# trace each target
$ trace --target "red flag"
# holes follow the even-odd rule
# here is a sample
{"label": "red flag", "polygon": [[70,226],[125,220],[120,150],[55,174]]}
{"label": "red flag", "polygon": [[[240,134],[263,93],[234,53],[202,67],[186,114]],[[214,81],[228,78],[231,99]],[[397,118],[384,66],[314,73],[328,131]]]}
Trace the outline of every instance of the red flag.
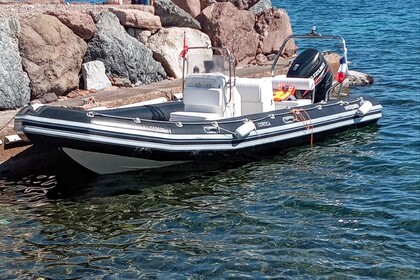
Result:
{"label": "red flag", "polygon": [[183,49],[180,55],[180,57],[185,58],[186,54],[187,56],[188,50],[188,46],[186,40],[186,34],[184,31],[184,42]]}

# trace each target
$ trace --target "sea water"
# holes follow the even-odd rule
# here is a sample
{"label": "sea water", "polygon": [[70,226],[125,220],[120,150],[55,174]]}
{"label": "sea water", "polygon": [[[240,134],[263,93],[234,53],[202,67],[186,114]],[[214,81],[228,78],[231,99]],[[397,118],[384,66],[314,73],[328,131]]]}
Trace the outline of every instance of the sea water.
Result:
{"label": "sea water", "polygon": [[374,85],[352,88],[351,94],[369,94],[380,100],[384,108],[384,116],[377,125],[343,133],[315,144],[288,150],[255,162],[222,167],[203,165],[194,172],[176,170],[96,177],[92,178],[73,169],[72,177],[65,180],[61,189],[57,190],[61,175],[47,171],[14,180],[0,180],[0,279],[300,279],[420,279],[420,122],[420,13],[417,1],[363,1],[305,1],[273,1],[278,8],[286,8],[295,34],[308,33],[315,24],[319,33],[342,35],[346,40],[349,51],[350,68],[373,75]]}

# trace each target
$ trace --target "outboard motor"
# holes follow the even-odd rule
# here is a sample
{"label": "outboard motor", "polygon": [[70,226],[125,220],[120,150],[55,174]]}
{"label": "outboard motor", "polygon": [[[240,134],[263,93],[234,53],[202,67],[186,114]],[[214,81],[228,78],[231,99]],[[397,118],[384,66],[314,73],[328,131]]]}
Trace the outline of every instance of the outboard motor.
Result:
{"label": "outboard motor", "polygon": [[[327,62],[323,55],[319,51],[315,49],[307,49],[299,54],[290,67],[286,77],[297,78],[310,78],[314,80],[315,86],[315,95],[314,102],[316,103],[324,100],[327,92],[332,86],[332,76],[331,71]],[[301,91],[297,90],[295,94],[296,98],[312,98],[312,91]]]}

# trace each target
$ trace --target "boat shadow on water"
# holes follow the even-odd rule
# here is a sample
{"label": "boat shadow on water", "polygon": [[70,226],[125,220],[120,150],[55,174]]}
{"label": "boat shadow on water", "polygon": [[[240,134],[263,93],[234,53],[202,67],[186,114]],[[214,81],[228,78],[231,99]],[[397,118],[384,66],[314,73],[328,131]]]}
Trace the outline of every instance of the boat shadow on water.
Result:
{"label": "boat shadow on water", "polygon": [[[138,170],[129,172],[101,175],[95,173],[83,167],[74,161],[62,151],[48,148],[32,147],[26,151],[4,163],[0,170],[0,188],[8,196],[3,196],[3,200],[12,201],[23,198],[22,201],[69,200],[82,200],[97,197],[107,197],[128,194],[138,194],[147,189],[154,188],[165,185],[181,183],[200,178],[213,176],[229,169],[238,168],[252,159],[211,161],[190,162],[153,169]],[[23,164],[29,157],[31,164]]]}
{"label": "boat shadow on water", "polygon": [[[48,159],[44,158],[39,165],[26,171],[7,173],[0,174],[0,187],[9,189],[10,194],[15,193],[18,197],[20,192],[28,196],[32,193],[36,196],[43,195],[43,199],[52,200],[83,200],[98,197],[107,197],[128,194],[139,194],[148,189],[158,188],[162,186],[179,185],[195,180],[202,180],[212,177],[217,177],[220,173],[240,168],[257,162],[261,164],[269,164],[273,163],[288,164],[292,163],[297,156],[301,160],[306,155],[309,161],[314,160],[314,153],[326,153],[326,150],[336,147],[344,148],[349,147],[365,146],[376,139],[379,125],[374,125],[358,129],[341,132],[332,137],[328,137],[321,141],[315,141],[314,147],[309,146],[309,141],[302,146],[283,149],[279,148],[266,153],[252,153],[249,157],[233,160],[229,159],[214,161],[196,161],[160,168],[105,175],[98,175],[86,169],[75,162],[62,152],[50,151],[44,154]],[[9,197],[10,201],[14,199]]]}
{"label": "boat shadow on water", "polygon": [[129,172],[113,174],[98,175],[89,171],[78,165],[70,159],[68,159],[68,165],[74,165],[79,170],[74,177],[65,170],[58,170],[57,175],[57,184],[55,188],[50,190],[48,194],[49,198],[56,199],[74,199],[78,200],[96,197],[105,197],[122,195],[127,194],[138,194],[148,189],[157,188],[162,186],[181,183],[196,179],[213,176],[225,170],[238,167],[245,163],[245,161],[241,162],[218,161],[206,162],[191,162],[155,169],[140,170]]}

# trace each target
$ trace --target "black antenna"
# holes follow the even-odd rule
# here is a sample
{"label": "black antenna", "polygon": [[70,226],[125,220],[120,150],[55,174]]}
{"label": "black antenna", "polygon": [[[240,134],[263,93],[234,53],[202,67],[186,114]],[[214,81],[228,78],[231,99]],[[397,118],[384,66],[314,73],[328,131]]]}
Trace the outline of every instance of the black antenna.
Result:
{"label": "black antenna", "polygon": [[311,32],[306,35],[315,36],[321,36],[321,34],[317,33],[316,28],[315,24],[314,26],[313,24]]}

